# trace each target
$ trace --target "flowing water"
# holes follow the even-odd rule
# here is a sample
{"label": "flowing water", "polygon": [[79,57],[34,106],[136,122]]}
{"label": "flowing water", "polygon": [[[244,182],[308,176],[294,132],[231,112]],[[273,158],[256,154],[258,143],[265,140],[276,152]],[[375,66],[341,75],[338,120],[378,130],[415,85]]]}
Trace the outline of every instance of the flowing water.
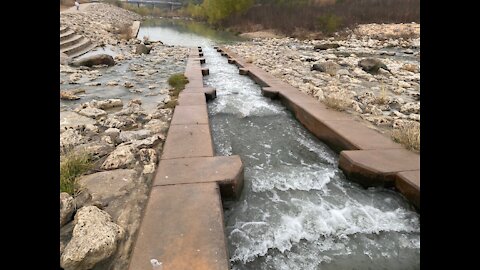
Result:
{"label": "flowing water", "polygon": [[226,232],[233,269],[420,269],[420,217],[402,196],[391,190],[376,188],[365,189],[347,180],[338,167],[338,155],[307,131],[281,103],[261,96],[260,87],[247,77],[239,75],[237,67],[227,63],[227,59],[213,49],[213,44],[219,41],[193,33],[178,32],[158,26],[157,28],[140,29],[140,33],[147,34],[147,29],[151,39],[156,30],[162,35],[168,33],[163,42],[172,45],[201,46],[211,75],[204,77],[204,83],[217,89],[217,98],[208,105],[213,138],[217,155],[240,155],[245,166],[245,183],[241,198],[235,202],[224,202],[225,212]]}

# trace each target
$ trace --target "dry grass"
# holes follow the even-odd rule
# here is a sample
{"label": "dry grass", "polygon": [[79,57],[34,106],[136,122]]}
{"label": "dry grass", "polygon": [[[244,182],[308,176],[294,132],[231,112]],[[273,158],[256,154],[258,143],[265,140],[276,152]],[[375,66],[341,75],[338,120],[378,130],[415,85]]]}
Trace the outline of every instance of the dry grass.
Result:
{"label": "dry grass", "polygon": [[382,85],[381,90],[379,95],[375,96],[374,102],[373,103],[380,105],[387,105],[389,102],[390,101],[388,97],[386,89],[384,85]]}
{"label": "dry grass", "polygon": [[60,192],[66,192],[72,195],[74,195],[78,188],[77,183],[78,177],[85,173],[93,167],[92,159],[90,155],[86,153],[69,152],[61,157],[60,162]]}
{"label": "dry grass", "polygon": [[344,111],[350,106],[351,102],[351,101],[342,97],[337,96],[333,95],[328,95],[327,97],[326,95],[323,101],[327,106],[333,109],[340,111]]}
{"label": "dry grass", "polygon": [[401,69],[411,72],[415,72],[414,73],[418,71],[419,69],[420,68],[416,65],[412,64],[404,64]]}
{"label": "dry grass", "polygon": [[163,107],[164,109],[168,108],[171,109],[175,108],[178,103],[176,99],[172,100],[171,100],[164,105]]}
{"label": "dry grass", "polygon": [[119,36],[120,39],[128,40],[134,37],[132,31],[131,24],[125,23],[127,24],[115,25],[112,27],[110,32]]}
{"label": "dry grass", "polygon": [[406,124],[398,129],[394,129],[392,132],[391,137],[392,135],[393,140],[403,145],[408,149],[416,151],[420,151],[420,124],[416,122],[408,122],[410,123]]}
{"label": "dry grass", "polygon": [[122,39],[129,40],[133,38],[132,29],[130,24],[125,24],[120,27],[120,38]]}

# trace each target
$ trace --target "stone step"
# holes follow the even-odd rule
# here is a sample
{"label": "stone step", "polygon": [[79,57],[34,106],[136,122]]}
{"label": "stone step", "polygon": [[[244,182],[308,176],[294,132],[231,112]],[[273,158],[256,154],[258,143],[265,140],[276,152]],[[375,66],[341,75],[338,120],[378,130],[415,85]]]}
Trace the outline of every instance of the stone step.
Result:
{"label": "stone step", "polygon": [[[407,171],[415,171],[420,169],[420,155],[404,149],[379,149],[377,150],[364,150],[342,151],[339,158],[339,167],[349,179],[357,182],[366,187],[377,186],[390,187],[394,186],[397,173]],[[418,190],[420,186],[419,178],[418,181]]]}
{"label": "stone step", "polygon": [[192,157],[210,157],[214,156],[214,149],[209,124],[190,124],[188,125],[171,125],[168,131],[167,137],[161,159],[189,158]]}
{"label": "stone step", "polygon": [[69,30],[67,31],[62,34],[60,34],[60,41],[68,40],[69,39],[76,34],[75,33],[73,30]]}
{"label": "stone step", "polygon": [[64,49],[69,47],[77,43],[79,43],[83,40],[83,36],[77,35],[75,35],[71,38],[60,42],[60,49]]}
{"label": "stone step", "polygon": [[80,56],[88,52],[97,47],[97,45],[92,43],[89,46],[82,50],[78,52],[71,55],[70,57],[73,58]]}
{"label": "stone step", "polygon": [[128,269],[133,270],[155,269],[184,270],[200,269],[219,270],[230,270],[229,256],[226,247],[226,239],[224,229],[223,209],[218,184],[214,183],[203,183],[157,186],[153,187],[146,207]]}
{"label": "stone step", "polygon": [[60,29],[60,34],[62,34],[70,30],[71,29],[67,26],[61,26]]}
{"label": "stone step", "polygon": [[95,46],[90,40],[86,39],[85,39],[79,43],[73,45],[64,49],[62,49],[59,51],[66,54],[70,57],[76,57],[85,53],[94,48]]}
{"label": "stone step", "polygon": [[161,160],[158,166],[156,175],[153,181],[153,186],[175,185],[212,182],[218,182],[222,199],[235,199],[239,198],[243,187],[244,171],[244,167],[242,162],[240,156],[235,155],[231,156],[221,156],[209,157],[187,158]]}

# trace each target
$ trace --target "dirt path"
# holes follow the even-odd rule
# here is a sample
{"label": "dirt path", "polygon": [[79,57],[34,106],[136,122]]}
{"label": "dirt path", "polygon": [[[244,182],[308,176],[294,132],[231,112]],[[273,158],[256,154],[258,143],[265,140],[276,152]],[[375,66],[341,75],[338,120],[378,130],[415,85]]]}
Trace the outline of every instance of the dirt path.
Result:
{"label": "dirt path", "polygon": [[93,3],[81,3],[78,11],[77,11],[75,6],[73,6],[69,8],[62,10],[60,10],[61,13],[65,13],[80,12],[86,12],[87,7]]}

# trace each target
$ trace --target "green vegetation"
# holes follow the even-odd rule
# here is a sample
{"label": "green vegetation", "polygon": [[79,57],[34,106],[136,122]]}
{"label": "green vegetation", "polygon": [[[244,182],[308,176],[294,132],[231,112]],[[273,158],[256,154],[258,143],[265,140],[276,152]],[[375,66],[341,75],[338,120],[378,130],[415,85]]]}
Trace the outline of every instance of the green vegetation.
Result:
{"label": "green vegetation", "polygon": [[77,178],[89,170],[93,167],[92,159],[91,156],[85,153],[78,153],[70,152],[60,157],[60,192],[66,192],[72,195],[74,195],[77,190]]}
{"label": "green vegetation", "polygon": [[180,92],[184,89],[186,84],[189,82],[187,77],[180,73],[178,73],[170,76],[168,80],[168,84],[173,88],[170,90],[170,94],[171,100],[164,105],[163,108],[170,108],[174,109],[177,104],[177,100]]}
{"label": "green vegetation", "polygon": [[209,24],[217,24],[233,14],[240,14],[246,11],[254,4],[254,0],[204,0],[202,4],[197,4],[189,3],[186,9],[188,14],[195,18],[207,20]]}
{"label": "green vegetation", "polygon": [[318,25],[320,30],[326,34],[331,34],[339,30],[342,25],[342,18],[333,14],[325,14],[318,17]]}
{"label": "green vegetation", "polygon": [[186,84],[189,82],[187,77],[180,73],[178,73],[170,76],[168,80],[168,84],[172,87],[179,92],[180,91],[184,89]]}

